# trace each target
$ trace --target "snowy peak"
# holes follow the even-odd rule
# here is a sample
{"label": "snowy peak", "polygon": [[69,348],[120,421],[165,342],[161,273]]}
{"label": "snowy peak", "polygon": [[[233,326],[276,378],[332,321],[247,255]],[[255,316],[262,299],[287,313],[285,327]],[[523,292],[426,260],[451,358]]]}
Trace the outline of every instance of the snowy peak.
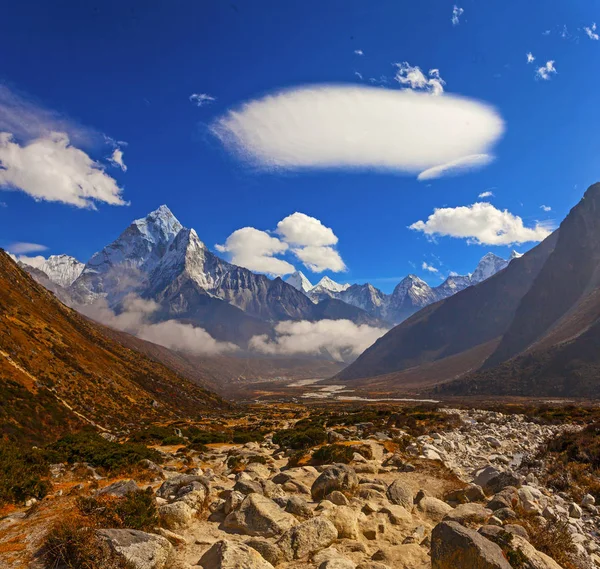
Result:
{"label": "snowy peak", "polygon": [[52,255],[46,259],[41,263],[35,263],[27,262],[27,258],[21,259],[23,263],[27,264],[42,271],[54,283],[66,288],[72,284],[79,276],[83,270],[84,264],[73,257],[63,254],[58,255]]}
{"label": "snowy peak", "polygon": [[312,283],[308,279],[301,271],[296,271],[285,279],[285,282],[292,286],[298,290],[305,293],[309,292],[313,287]]}
{"label": "snowy peak", "polygon": [[498,272],[504,269],[508,265],[508,261],[492,253],[488,253],[479,262],[474,272],[471,276],[471,280],[473,284],[477,284],[489,278]]}
{"label": "snowy peak", "polygon": [[513,250],[509,258],[509,261],[511,261],[514,259],[519,258],[523,256],[523,254]]}
{"label": "snowy peak", "polygon": [[348,289],[351,286],[348,284],[341,284],[336,282],[329,278],[330,277],[324,276],[313,288],[313,290],[324,290],[336,293],[342,292]]}

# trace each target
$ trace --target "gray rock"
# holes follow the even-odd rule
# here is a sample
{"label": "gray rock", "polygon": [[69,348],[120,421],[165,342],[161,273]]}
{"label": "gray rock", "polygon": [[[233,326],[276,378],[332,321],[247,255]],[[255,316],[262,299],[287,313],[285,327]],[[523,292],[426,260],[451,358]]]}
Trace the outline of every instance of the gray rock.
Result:
{"label": "gray rock", "polygon": [[285,511],[298,517],[304,518],[308,518],[313,516],[313,512],[308,503],[304,499],[299,496],[293,496],[288,499],[285,507]]}
{"label": "gray rock", "polygon": [[188,475],[176,475],[164,482],[156,492],[157,496],[166,499],[173,497],[180,497],[187,493],[197,490],[201,487],[203,487],[208,495],[209,482],[207,478],[202,476]]}
{"label": "gray rock", "polygon": [[173,558],[173,546],[165,537],[136,530],[126,529],[102,529],[97,532],[98,536],[106,542],[113,551],[122,556],[136,569],[167,569]]}
{"label": "gray rock", "polygon": [[464,527],[456,522],[442,522],[433,529],[431,541],[431,551],[432,569],[512,569],[499,546],[487,539],[473,530]]}
{"label": "gray rock", "polygon": [[413,505],[413,494],[411,488],[399,479],[397,479],[390,484],[386,491],[386,495],[391,503],[402,506],[411,512]]}
{"label": "gray rock", "polygon": [[332,522],[323,516],[318,516],[291,528],[282,536],[278,542],[280,548],[286,561],[291,561],[295,559],[303,559],[314,553],[331,545],[338,537],[338,531]]}
{"label": "gray rock", "polygon": [[204,569],[273,569],[273,565],[263,558],[261,554],[255,549],[247,545],[227,540],[215,542],[210,549],[203,554],[198,563]]}
{"label": "gray rock", "polygon": [[106,496],[123,497],[130,493],[138,492],[140,489],[134,480],[121,480],[110,485],[97,491],[96,495],[102,496]]}
{"label": "gray rock", "polygon": [[320,500],[330,493],[337,490],[347,495],[354,495],[358,487],[358,479],[354,469],[344,464],[334,464],[323,471],[315,481],[311,488],[311,494],[314,500]]}
{"label": "gray rock", "polygon": [[283,556],[282,552],[278,546],[264,539],[258,538],[254,538],[247,541],[246,544],[260,553],[263,558],[274,566],[278,565],[283,560]]}
{"label": "gray rock", "polygon": [[297,523],[293,515],[283,511],[274,501],[262,495],[253,493],[248,495],[243,501],[238,509],[230,513],[224,520],[224,527],[227,529],[237,531],[248,535],[270,537],[280,535]]}
{"label": "gray rock", "polygon": [[247,480],[238,480],[234,486],[233,490],[240,493],[244,495],[248,495],[252,493],[264,494],[263,488],[259,482],[254,480]]}
{"label": "gray rock", "polygon": [[324,498],[336,505],[348,505],[349,502],[345,495],[339,491],[333,491]]}
{"label": "gray rock", "polygon": [[483,486],[484,491],[489,494],[495,494],[509,486],[519,486],[521,483],[521,478],[517,475],[509,471],[501,472],[486,482]]}
{"label": "gray rock", "polygon": [[184,502],[179,501],[159,506],[158,511],[159,520],[163,526],[169,529],[174,530],[186,528],[190,525],[196,514],[196,511]]}
{"label": "gray rock", "polygon": [[439,522],[447,516],[453,509],[453,508],[444,502],[434,497],[424,497],[418,502],[417,509],[427,518],[435,522]]}
{"label": "gray rock", "polygon": [[355,569],[356,565],[351,561],[347,559],[343,558],[339,558],[335,559],[331,559],[324,561],[319,565],[319,569]]}
{"label": "gray rock", "polygon": [[455,521],[464,525],[479,524],[477,525],[485,524],[492,515],[492,510],[486,508],[479,504],[469,503],[467,504],[461,504],[451,511],[445,516],[444,520],[449,521]]}

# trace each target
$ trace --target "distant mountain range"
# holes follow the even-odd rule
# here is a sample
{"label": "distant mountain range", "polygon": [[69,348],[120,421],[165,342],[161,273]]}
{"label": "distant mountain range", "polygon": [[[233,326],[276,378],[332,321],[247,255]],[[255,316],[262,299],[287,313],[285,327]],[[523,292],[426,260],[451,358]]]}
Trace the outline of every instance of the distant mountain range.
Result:
{"label": "distant mountain range", "polygon": [[511,262],[507,268],[481,283],[422,310],[387,333],[335,378],[389,390],[415,390],[432,389],[441,394],[468,395],[576,396],[600,397],[600,245],[600,184],[592,185],[554,233],[532,250]]}
{"label": "distant mountain range", "polygon": [[232,343],[246,351],[253,336],[275,337],[276,324],[286,321],[344,320],[386,329],[404,320],[422,308],[482,281],[506,267],[509,262],[491,253],[484,256],[472,275],[451,275],[441,285],[433,288],[414,275],[409,275],[399,283],[391,294],[385,294],[368,283],[359,285],[340,284],[325,276],[314,287],[303,273],[296,272],[285,280],[273,279],[227,262],[210,251],[198,236],[195,230],[183,227],[167,206],[163,205],[143,218],[133,221],[117,239],[93,255],[85,265],[66,255],[55,255],[36,267],[24,267],[42,284],[55,293],[58,298],[96,319],[96,313],[90,307],[102,306],[121,316],[129,310],[131,295],[151,303],[152,309],[145,317],[149,324],[174,321],[203,328],[217,341]]}
{"label": "distant mountain range", "polygon": [[339,300],[363,310],[373,317],[396,324],[401,322],[424,307],[449,297],[469,287],[480,283],[507,267],[510,261],[522,255],[514,251],[508,261],[492,253],[488,253],[481,259],[473,273],[468,275],[451,274],[443,283],[436,287],[430,287],[425,281],[414,275],[409,275],[402,280],[389,295],[384,293],[370,284],[339,284],[326,276],[313,286],[307,277],[299,270],[286,278],[286,282],[305,294],[316,304],[330,297]]}

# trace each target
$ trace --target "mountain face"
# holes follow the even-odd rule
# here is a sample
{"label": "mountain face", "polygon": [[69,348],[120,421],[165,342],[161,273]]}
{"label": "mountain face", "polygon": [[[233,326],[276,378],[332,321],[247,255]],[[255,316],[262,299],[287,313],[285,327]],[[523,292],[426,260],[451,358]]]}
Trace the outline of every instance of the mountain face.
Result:
{"label": "mountain face", "polygon": [[313,287],[312,283],[308,279],[301,271],[296,271],[285,279],[285,283],[286,282],[298,290],[306,293],[310,291]]}
{"label": "mountain face", "polygon": [[[301,291],[278,278],[272,279],[227,262],[213,254],[200,239],[195,230],[183,227],[166,206],[162,206],[144,218],[134,221],[115,241],[93,256],[86,265],[81,275],[70,288],[72,296],[81,304],[89,304],[102,298],[118,312],[125,296],[130,293],[158,303],[159,308],[152,316],[153,323],[173,319],[205,328],[216,340],[233,342],[245,348],[252,337],[261,334],[272,334],[275,323],[284,320],[318,320],[323,318],[324,308],[320,308]],[[357,321],[381,325],[377,319],[351,307],[337,312]],[[301,285],[303,275],[298,274],[298,281]]]}
{"label": "mountain face", "polygon": [[167,420],[195,416],[204,409],[226,406],[220,398],[189,382],[160,364],[110,338],[103,327],[87,319],[59,302],[53,294],[37,283],[0,249],[0,392],[4,401],[11,401],[0,410],[0,428],[4,434],[30,440],[46,440],[83,424],[96,424],[101,429],[122,429],[125,425],[147,420]]}
{"label": "mountain face", "polygon": [[509,262],[492,253],[488,253],[481,259],[471,277],[471,284],[477,284],[482,282],[507,267]]}
{"label": "mountain face", "polygon": [[52,255],[41,264],[35,268],[42,272],[51,282],[65,288],[70,286],[79,276],[83,272],[84,264],[69,255],[60,254],[62,255]]}

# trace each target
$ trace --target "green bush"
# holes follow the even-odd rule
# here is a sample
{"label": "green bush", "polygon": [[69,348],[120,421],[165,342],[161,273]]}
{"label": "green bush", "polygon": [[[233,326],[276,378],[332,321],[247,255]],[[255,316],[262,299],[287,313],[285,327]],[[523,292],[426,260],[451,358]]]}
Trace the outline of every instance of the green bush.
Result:
{"label": "green bush", "polygon": [[100,467],[112,472],[122,471],[137,464],[145,458],[154,462],[161,462],[161,455],[156,451],[138,443],[120,443],[108,441],[93,431],[83,431],[75,434],[69,434],[46,448],[48,460],[52,462],[66,462],[70,463],[81,462],[86,462],[96,467]]}
{"label": "green bush", "polygon": [[132,492],[121,498],[117,498],[109,496],[100,496],[80,497],[77,501],[77,506],[81,514],[89,518],[95,527],[110,528],[125,528],[146,531],[152,530],[158,523],[156,503],[152,489],[148,489]]}
{"label": "green bush", "polygon": [[307,449],[321,444],[325,442],[327,438],[326,431],[321,427],[309,427],[305,430],[295,428],[283,430],[276,433],[273,437],[273,442],[283,448],[297,450]]}
{"label": "green bush", "polygon": [[38,449],[24,450],[14,442],[0,442],[0,503],[21,503],[30,498],[42,499],[51,488],[51,483],[45,479],[49,473],[48,464],[45,459],[44,453]]}
{"label": "green bush", "polygon": [[325,445],[316,450],[313,454],[313,459],[318,462],[323,464],[342,463],[347,464],[352,460],[354,453],[353,447],[337,444]]}
{"label": "green bush", "polygon": [[173,435],[172,436],[166,437],[161,441],[162,446],[163,445],[177,445],[184,444],[185,440],[180,437]]}

